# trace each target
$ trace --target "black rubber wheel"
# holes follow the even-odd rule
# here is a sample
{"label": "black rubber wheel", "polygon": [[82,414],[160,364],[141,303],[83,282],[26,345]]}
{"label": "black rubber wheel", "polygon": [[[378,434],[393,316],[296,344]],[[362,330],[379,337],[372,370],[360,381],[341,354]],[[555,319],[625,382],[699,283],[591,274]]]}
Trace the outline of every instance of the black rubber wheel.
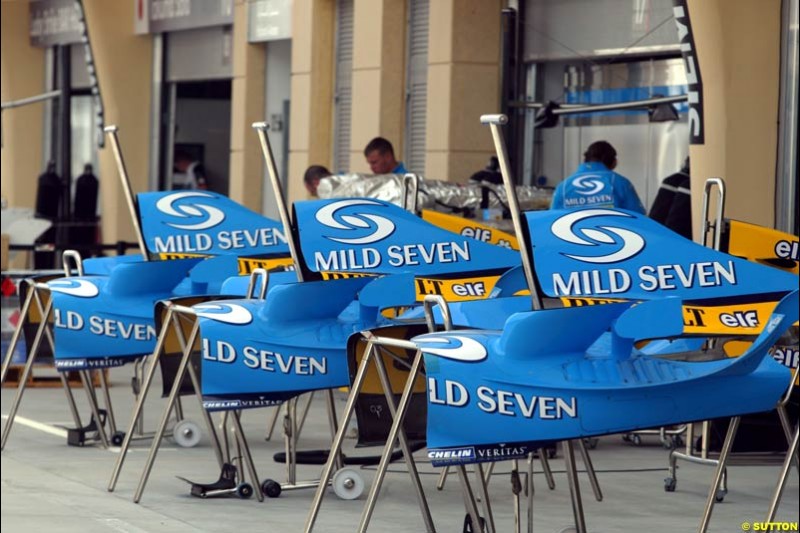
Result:
{"label": "black rubber wheel", "polygon": [[275,498],[279,497],[282,491],[281,484],[271,479],[267,479],[262,483],[261,488],[263,494],[270,498]]}
{"label": "black rubber wheel", "polygon": [[676,444],[674,440],[670,438],[669,438],[662,442],[663,447],[667,450],[672,450],[676,448]]}
{"label": "black rubber wheel", "polygon": [[718,504],[719,503],[723,502],[727,492],[726,490],[722,489],[718,490],[715,496],[715,500]]}
{"label": "black rubber wheel", "polygon": [[632,437],[632,441],[634,445],[639,446],[642,444],[642,440],[640,435],[636,434],[635,433]]}
{"label": "black rubber wheel", "polygon": [[121,431],[117,431],[112,435],[111,440],[112,445],[117,446],[121,446],[123,443],[125,437],[125,433]]}
{"label": "black rubber wheel", "polygon": [[622,440],[625,442],[630,442],[631,440],[631,435],[629,434],[623,434],[622,436]]}
{"label": "black rubber wheel", "polygon": [[665,479],[664,484],[664,490],[667,492],[674,492],[676,488],[677,482],[675,478],[669,477]]}
{"label": "black rubber wheel", "polygon": [[236,493],[239,498],[243,499],[247,499],[251,498],[254,492],[253,488],[250,484],[246,483],[240,483],[236,488]]}
{"label": "black rubber wheel", "polygon": [[466,514],[462,531],[464,533],[483,533],[485,530],[486,521],[484,517],[480,516],[478,518],[480,523],[479,528],[475,529],[472,524],[469,514]]}

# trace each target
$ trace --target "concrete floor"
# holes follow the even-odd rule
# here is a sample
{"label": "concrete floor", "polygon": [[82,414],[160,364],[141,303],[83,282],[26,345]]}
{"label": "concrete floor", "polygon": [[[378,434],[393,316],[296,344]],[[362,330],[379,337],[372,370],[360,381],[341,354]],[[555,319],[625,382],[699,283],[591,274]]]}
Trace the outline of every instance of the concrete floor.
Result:
{"label": "concrete floor", "polygon": [[[24,396],[18,419],[2,457],[1,525],[4,533],[38,531],[139,533],[143,532],[302,531],[312,496],[311,490],[286,492],[279,498],[262,502],[232,498],[203,500],[189,496],[189,486],[175,477],[180,476],[206,482],[215,480],[218,472],[207,438],[193,449],[178,448],[170,439],[165,441],[140,505],[130,501],[146,456],[147,443],[139,443],[129,456],[115,493],[105,490],[118,451],[91,447],[68,447],[61,425],[71,425],[62,389],[29,389]],[[581,477],[588,528],[592,532],[640,531],[673,533],[697,530],[713,469],[682,463],[676,493],[665,493],[663,487],[668,453],[651,438],[640,448],[623,442],[619,435],[603,438],[592,455],[604,494],[603,502],[595,502],[585,476]],[[730,468],[730,491],[724,502],[716,507],[710,532],[742,531],[742,522],[762,521],[780,469],[776,466],[735,466]],[[396,464],[385,481],[370,531],[424,531],[413,492],[402,464]],[[557,532],[569,525],[572,517],[562,460],[554,459],[557,489],[549,492],[537,462],[534,531]],[[438,472],[425,462],[424,451],[418,453],[423,482],[438,531],[461,531],[465,511],[455,475],[442,492],[434,490]],[[284,478],[283,466],[272,461],[272,453],[282,450],[282,439],[264,441],[265,427],[271,409],[247,411],[243,419],[260,477]],[[355,501],[341,501],[328,491],[316,532],[350,532],[356,529],[365,496]],[[508,463],[499,463],[490,486],[498,532],[514,530]],[[329,444],[324,404],[320,399],[314,403],[301,439],[301,448],[321,448]],[[118,418],[125,424],[131,410],[130,367],[112,370],[112,392]],[[798,475],[793,471],[777,519],[798,522]],[[164,406],[161,399],[151,399],[146,409],[146,427],[152,429]],[[187,417],[200,422],[199,409],[192,397],[184,400]],[[298,479],[312,479],[318,475],[320,466],[301,466]],[[10,406],[13,389],[2,389],[3,423]],[[352,454],[372,454],[376,450],[353,450],[354,439],[345,443]],[[375,467],[364,467],[362,473],[369,487]],[[343,409],[345,396],[337,393],[339,407]],[[79,400],[83,400],[83,391],[77,390]]]}

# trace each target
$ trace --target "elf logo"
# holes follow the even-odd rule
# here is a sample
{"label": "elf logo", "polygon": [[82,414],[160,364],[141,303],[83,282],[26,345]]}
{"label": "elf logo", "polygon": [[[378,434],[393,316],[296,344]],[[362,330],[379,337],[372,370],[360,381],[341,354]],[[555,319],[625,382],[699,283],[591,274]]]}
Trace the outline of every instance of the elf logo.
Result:
{"label": "elf logo", "polygon": [[800,243],[797,241],[789,242],[791,241],[781,240],[775,244],[775,253],[778,258],[789,259],[796,261],[800,261]]}
{"label": "elf logo", "polygon": [[732,313],[722,313],[719,318],[723,325],[733,328],[741,327],[744,328],[755,328],[760,325],[757,310],[748,310],[746,311],[736,311]]}

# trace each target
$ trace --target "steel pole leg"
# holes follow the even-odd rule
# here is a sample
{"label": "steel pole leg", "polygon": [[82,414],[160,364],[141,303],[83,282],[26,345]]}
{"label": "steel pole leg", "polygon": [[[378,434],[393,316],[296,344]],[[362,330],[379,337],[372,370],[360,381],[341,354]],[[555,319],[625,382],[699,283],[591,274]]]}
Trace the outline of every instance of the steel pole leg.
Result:
{"label": "steel pole leg", "polygon": [[522,490],[519,472],[519,463],[517,459],[512,460],[511,482],[513,499],[514,519],[514,527],[513,531],[516,533],[521,533],[521,513],[520,494]]}
{"label": "steel pole leg", "polygon": [[[61,383],[66,395],[69,408],[76,428],[82,427],[82,423],[72,391],[64,372],[58,372]],[[55,344],[49,324],[45,329],[44,333],[50,347],[51,353],[55,354]],[[43,316],[44,312],[44,306],[37,290],[34,295],[40,315]],[[34,292],[32,288],[31,292]]]}
{"label": "steel pole leg", "polygon": [[[435,528],[428,503],[426,498],[417,467],[405,432],[401,422],[398,434],[400,443],[412,482],[425,525],[427,532],[434,532]],[[375,362],[380,380],[383,388],[390,414],[395,421],[398,415],[390,380],[380,353],[376,353]],[[416,380],[416,376],[412,377],[409,373],[408,379],[412,382],[412,386],[411,390],[413,391],[413,384]],[[394,446],[387,443],[390,449]]]}
{"label": "steel pole leg", "polygon": [[463,465],[456,465],[456,471],[462,486],[462,493],[467,513],[471,519],[473,533],[479,532],[483,533],[483,528],[481,524],[476,501],[469,482],[465,466]]}
{"label": "steel pole leg", "polygon": [[[328,418],[331,435],[331,439],[333,439],[338,429],[337,422],[337,418],[335,408],[335,401],[333,393],[333,390],[329,389],[326,392],[326,401]],[[335,456],[335,468],[340,469],[343,465],[343,461],[341,453],[337,453]],[[307,409],[300,420],[300,427],[302,427],[307,413]],[[310,405],[311,399],[310,398],[306,405],[307,408]],[[300,428],[297,429],[299,439]]]}
{"label": "steel pole leg", "polygon": [[188,366],[188,373],[200,405],[201,409],[201,415],[205,421],[206,427],[209,432],[209,437],[220,469],[223,467],[224,461],[220,442],[215,425],[209,413],[203,405],[201,385],[193,365],[190,363]]}
{"label": "steel pole leg", "polygon": [[423,359],[422,354],[418,351],[414,359],[392,424],[386,444],[363,511],[358,532],[363,533],[367,530],[388,465],[392,454],[393,448],[403,421],[407,412],[415,382]]}
{"label": "steel pole leg", "polygon": [[[142,388],[144,377],[143,367],[144,359],[142,358],[137,361],[134,365],[134,379],[136,383],[136,392],[134,395],[134,399],[135,403],[138,403]],[[136,434],[140,436],[144,435],[144,427],[143,416],[140,416],[135,427]]]}
{"label": "steel pole leg", "polygon": [[[203,401],[201,384],[193,364],[190,362],[188,366],[188,371],[191,382],[200,406],[201,414],[205,422],[220,469],[222,469],[225,461],[223,455],[219,438],[213,421],[209,413],[204,406]],[[181,347],[185,350],[187,344],[180,321],[180,317],[174,313],[171,318],[172,325]],[[183,419],[182,408],[180,411],[176,408],[176,417],[179,421]],[[180,407],[180,398],[177,397],[176,407]],[[165,320],[164,324],[167,329],[169,326],[169,320]]]}
{"label": "steel pole leg", "polygon": [[124,437],[120,452],[118,455],[107,489],[110,493],[114,491],[117,483],[133,437],[134,431],[142,414],[144,404],[163,350],[166,337],[168,333],[170,319],[173,313],[172,309],[168,309],[164,323],[162,325],[153,354],[150,358],[151,362],[145,373],[144,379],[139,388],[139,392],[129,425]]}
{"label": "steel pole leg", "polygon": [[267,425],[267,431],[265,439],[266,441],[270,441],[274,432],[278,418],[279,418],[282,407],[281,405],[276,406],[272,416],[271,421]]}
{"label": "steel pole leg", "polygon": [[82,370],[79,372],[84,387],[86,391],[88,400],[92,414],[96,422],[98,434],[102,445],[106,450],[109,446],[108,437],[106,433],[104,425],[100,417],[100,411],[98,402],[94,387],[91,371],[87,370]]}
{"label": "steel pole leg", "polygon": [[232,422],[237,433],[237,438],[242,450],[242,457],[250,477],[251,478],[256,496],[259,502],[264,502],[264,497],[261,490],[259,480],[251,453],[250,449],[245,436],[240,420],[240,411],[234,411],[232,418]]}
{"label": "steel pole leg", "polygon": [[[310,391],[308,399],[303,409],[303,411],[298,424],[297,431],[297,436],[298,440],[303,428],[314,397],[315,391]],[[332,432],[335,433],[335,430]]]}
{"label": "steel pole leg", "polygon": [[340,452],[346,429],[354,411],[357,398],[362,388],[368,366],[374,352],[374,344],[369,341],[358,369],[345,408],[340,425],[333,442],[328,459],[322,472],[320,478],[305,525],[304,532],[308,533],[312,531],[322,503],[327,486],[334,468],[335,453]]}
{"label": "steel pole leg", "polygon": [[698,530],[699,533],[705,533],[708,528],[715,503],[717,492],[725,472],[727,463],[732,447],[734,440],[740,424],[741,417],[732,417],[720,454],[712,483],[710,487],[702,518]]}
{"label": "steel pole leg", "polygon": [[179,392],[186,373],[187,367],[190,362],[192,352],[199,330],[199,322],[195,322],[183,353],[182,357],[171,392],[160,423],[154,436],[141,478],[134,497],[134,502],[138,504],[150,474],[173,407]]}
{"label": "steel pole leg", "polygon": [[287,411],[284,420],[284,429],[287,477],[286,481],[288,485],[294,485],[296,482],[296,440],[295,436],[297,427],[296,413],[297,397],[287,400]]}
{"label": "steel pole leg", "polygon": [[592,462],[590,456],[583,439],[579,439],[578,442],[579,450],[584,464],[586,468],[588,477],[595,497],[596,501],[601,502],[603,499],[603,494]]}
{"label": "steel pole leg", "polygon": [[782,468],[775,491],[770,502],[766,520],[768,522],[772,522],[776,515],[778,506],[779,506],[791,468],[792,462],[792,457],[798,452],[798,434],[800,427],[795,430],[793,439],[789,448],[784,462]]}
{"label": "steel pole leg", "polygon": [[105,404],[106,405],[107,415],[109,422],[109,427],[112,437],[117,431],[117,426],[113,411],[107,378],[105,373],[105,369],[99,369],[98,373]]}
{"label": "steel pole leg", "polygon": [[30,305],[35,291],[36,291],[35,287],[31,286],[27,294],[22,307],[19,321],[13,332],[11,340],[3,360],[2,367],[2,375],[0,378],[0,383],[4,383],[13,358],[13,354],[16,348],[29,312]]}
{"label": "steel pole leg", "polygon": [[442,470],[438,479],[436,487],[438,491],[442,491],[449,473],[450,468],[451,467],[447,466],[442,469]]}
{"label": "steel pole leg", "polygon": [[76,428],[82,427],[82,424],[75,400],[69,383],[64,373],[59,371],[59,377],[66,395],[71,414]]}
{"label": "steel pole leg", "polygon": [[52,298],[47,304],[44,312],[42,316],[42,320],[34,338],[34,341],[31,347],[29,356],[23,369],[19,384],[9,412],[0,442],[0,450],[4,449],[7,442],[11,427],[12,427],[23,395],[35,361],[42,339],[44,330],[46,329],[50,314],[52,310]]}
{"label": "steel pole leg", "polygon": [[527,460],[528,466],[527,495],[528,499],[527,518],[527,533],[533,533],[533,526],[534,482],[534,460],[533,453],[529,453]]}
{"label": "steel pole leg", "polygon": [[220,420],[220,431],[222,434],[223,443],[224,447],[224,452],[225,462],[230,463],[233,461],[231,455],[229,437],[228,420],[230,411],[223,411]]}
{"label": "steel pole leg", "polygon": [[573,441],[566,439],[563,443],[566,470],[572,503],[573,514],[577,533],[586,533],[586,526],[580,490],[580,486],[576,467]]}
{"label": "steel pole leg", "polygon": [[475,463],[475,476],[478,483],[478,488],[485,516],[487,533],[493,533],[496,531],[488,488],[488,483],[491,476],[491,469],[495,463],[490,463],[489,469],[485,472],[481,463]]}
{"label": "steel pole leg", "polygon": [[555,482],[551,467],[550,468],[549,459],[547,455],[547,450],[544,448],[540,448],[538,451],[543,470],[549,490],[555,490]]}
{"label": "steel pole leg", "polygon": [[[785,405],[779,404],[776,409],[780,419],[787,442],[787,445],[791,448],[792,438],[793,440],[791,423]],[[796,468],[800,469],[800,459],[797,454],[797,449],[793,455]]]}

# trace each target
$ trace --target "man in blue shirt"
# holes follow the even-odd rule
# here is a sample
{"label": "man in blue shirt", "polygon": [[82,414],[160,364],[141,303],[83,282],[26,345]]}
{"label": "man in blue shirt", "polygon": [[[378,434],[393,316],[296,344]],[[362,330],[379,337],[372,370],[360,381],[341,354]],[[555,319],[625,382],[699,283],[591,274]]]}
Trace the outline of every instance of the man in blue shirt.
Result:
{"label": "man in blue shirt", "polygon": [[364,150],[366,160],[374,174],[387,174],[391,173],[398,174],[405,174],[407,171],[402,162],[398,162],[395,157],[393,146],[388,140],[382,137],[376,137],[370,141]]}
{"label": "man in blue shirt", "polygon": [[584,155],[584,163],[580,165],[577,171],[559,184],[555,190],[551,205],[552,209],[619,208],[645,214],[645,210],[633,186],[628,179],[613,171],[617,164],[616,151],[611,144],[605,141],[597,141],[589,146]]}

